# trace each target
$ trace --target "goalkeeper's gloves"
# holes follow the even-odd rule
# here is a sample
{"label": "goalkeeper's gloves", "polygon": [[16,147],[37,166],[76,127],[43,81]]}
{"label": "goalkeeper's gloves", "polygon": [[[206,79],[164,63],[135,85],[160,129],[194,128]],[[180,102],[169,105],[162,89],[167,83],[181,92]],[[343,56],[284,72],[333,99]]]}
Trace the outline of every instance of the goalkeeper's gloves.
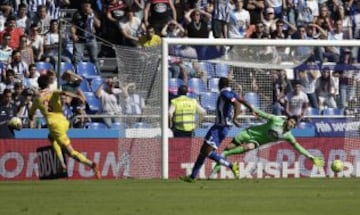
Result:
{"label": "goalkeeper's gloves", "polygon": [[311,159],[313,163],[316,167],[323,167],[324,165],[324,160],[320,157],[312,157]]}

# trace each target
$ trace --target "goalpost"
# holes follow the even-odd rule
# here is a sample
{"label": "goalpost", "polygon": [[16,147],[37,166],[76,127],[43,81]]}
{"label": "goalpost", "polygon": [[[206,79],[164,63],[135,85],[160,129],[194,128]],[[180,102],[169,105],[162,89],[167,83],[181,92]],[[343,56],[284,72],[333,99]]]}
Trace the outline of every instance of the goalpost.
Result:
{"label": "goalpost", "polygon": [[[287,48],[306,47],[360,47],[360,40],[344,40],[340,41],[330,40],[268,40],[240,39],[206,39],[162,38],[161,54],[162,58],[161,85],[161,144],[161,157],[162,171],[161,176],[164,180],[169,178],[169,145],[168,122],[168,109],[169,91],[168,84],[169,76],[168,72],[169,62],[169,56],[170,47],[175,45],[192,46],[215,46],[219,48],[224,47],[228,48],[231,47],[230,51],[225,53],[225,55],[214,59],[208,59],[208,62],[225,64],[234,67],[254,68],[265,69],[292,69],[304,63],[308,56],[298,56],[293,54],[290,61],[288,60],[278,60],[279,55],[275,55],[277,49],[282,48],[283,50]],[[258,54],[252,55],[260,50],[257,49],[265,47],[269,49],[263,49],[263,55],[259,56]],[[290,53],[284,51],[280,57],[281,59],[287,58],[286,53]],[[352,146],[354,143],[345,143],[345,146]],[[344,140],[354,141],[354,138],[348,138]],[[236,47],[242,48],[237,51]],[[250,51],[254,49],[254,52]],[[234,52],[236,56],[234,58]]]}

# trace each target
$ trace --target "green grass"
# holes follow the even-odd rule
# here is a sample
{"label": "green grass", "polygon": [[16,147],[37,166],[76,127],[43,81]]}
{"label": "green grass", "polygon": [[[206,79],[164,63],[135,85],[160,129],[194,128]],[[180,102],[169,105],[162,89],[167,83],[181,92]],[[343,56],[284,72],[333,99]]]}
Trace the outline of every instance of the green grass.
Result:
{"label": "green grass", "polygon": [[360,180],[355,178],[347,179],[339,179],[329,178],[315,179],[303,178],[301,179],[255,179],[198,181],[190,184],[177,180],[67,180],[41,181],[16,181],[0,182],[0,215],[7,215],[53,215],[63,215],[67,214],[74,215],[152,215],[218,215],[222,214],[251,215],[309,215],[314,214],[318,215],[327,214],[356,215],[360,213]]}

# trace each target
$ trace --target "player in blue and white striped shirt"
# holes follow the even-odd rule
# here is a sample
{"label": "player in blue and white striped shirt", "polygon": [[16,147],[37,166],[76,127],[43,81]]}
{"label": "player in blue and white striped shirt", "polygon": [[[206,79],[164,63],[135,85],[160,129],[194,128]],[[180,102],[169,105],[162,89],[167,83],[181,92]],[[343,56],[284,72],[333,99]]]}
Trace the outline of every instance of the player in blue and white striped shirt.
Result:
{"label": "player in blue and white striped shirt", "polygon": [[241,103],[245,105],[248,109],[253,110],[249,103],[244,100],[235,92],[229,87],[229,79],[222,77],[219,81],[219,88],[220,92],[219,96],[217,100],[216,109],[216,116],[215,123],[210,129],[205,136],[203,144],[201,148],[197,159],[194,165],[192,172],[190,176],[181,177],[179,178],[187,182],[193,182],[197,175],[200,169],[204,163],[207,157],[229,168],[233,171],[235,178],[239,178],[239,172],[238,165],[229,161],[215,151],[227,135],[232,125],[234,124],[237,126],[241,125],[237,122],[237,117],[240,113],[240,109]]}

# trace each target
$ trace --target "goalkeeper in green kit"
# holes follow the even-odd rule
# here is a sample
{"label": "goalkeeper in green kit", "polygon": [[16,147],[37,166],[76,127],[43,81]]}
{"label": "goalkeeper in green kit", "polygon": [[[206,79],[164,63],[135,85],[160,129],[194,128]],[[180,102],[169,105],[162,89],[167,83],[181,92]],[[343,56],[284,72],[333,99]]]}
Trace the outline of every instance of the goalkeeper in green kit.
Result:
{"label": "goalkeeper in green kit", "polygon": [[[291,131],[297,124],[299,120],[297,116],[290,116],[285,119],[279,116],[268,114],[258,109],[254,109],[254,114],[262,118],[267,119],[267,122],[263,124],[247,128],[239,133],[231,142],[225,149],[222,155],[226,158],[227,157],[232,155],[241,154],[254,149],[268,143],[270,143],[281,140],[284,140],[288,142],[300,153],[308,158],[312,160],[313,164],[319,167],[323,167],[324,163],[323,159],[312,155],[296,141],[295,137],[292,135]],[[213,169],[209,178],[213,178],[218,171],[219,171],[221,166],[217,163]]]}

